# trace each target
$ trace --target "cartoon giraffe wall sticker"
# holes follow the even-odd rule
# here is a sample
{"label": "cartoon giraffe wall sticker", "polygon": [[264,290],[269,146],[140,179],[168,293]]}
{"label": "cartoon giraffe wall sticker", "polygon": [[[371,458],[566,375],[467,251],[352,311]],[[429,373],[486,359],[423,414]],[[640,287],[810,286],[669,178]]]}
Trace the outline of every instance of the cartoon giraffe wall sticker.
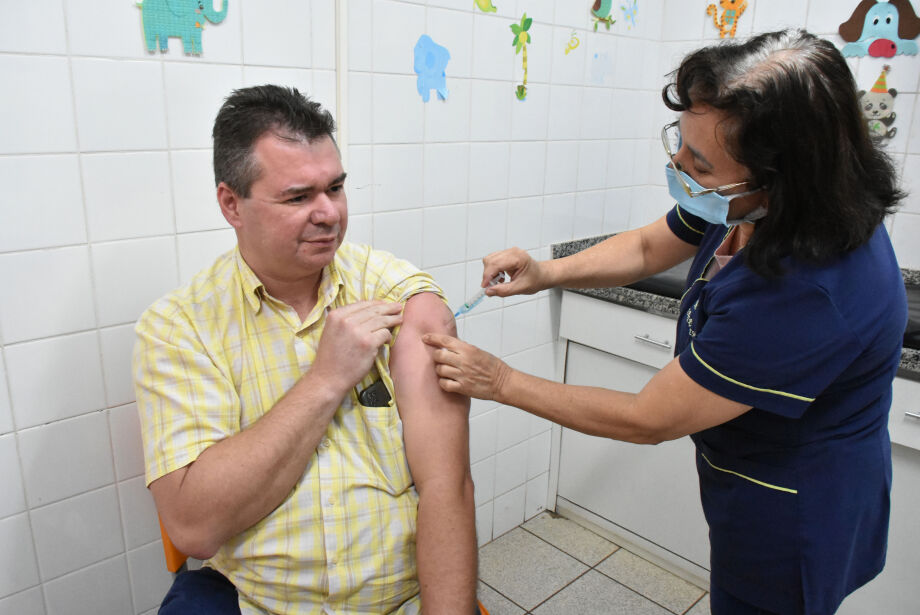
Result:
{"label": "cartoon giraffe wall sticker", "polygon": [[516,88],[516,95],[517,99],[523,101],[526,97],[526,89],[528,69],[527,60],[527,44],[532,41],[528,32],[532,22],[532,18],[528,18],[525,11],[519,23],[515,24],[511,24],[510,28],[514,35],[512,44],[515,48],[515,54],[523,52],[523,83]]}
{"label": "cartoon giraffe wall sticker", "polygon": [[721,17],[718,16],[718,9],[714,3],[707,6],[707,15],[711,16],[716,27],[720,33],[720,38],[724,38],[727,36],[731,38],[735,37],[737,26],[737,21],[743,13],[747,7],[747,0],[720,0],[720,4],[722,11]]}

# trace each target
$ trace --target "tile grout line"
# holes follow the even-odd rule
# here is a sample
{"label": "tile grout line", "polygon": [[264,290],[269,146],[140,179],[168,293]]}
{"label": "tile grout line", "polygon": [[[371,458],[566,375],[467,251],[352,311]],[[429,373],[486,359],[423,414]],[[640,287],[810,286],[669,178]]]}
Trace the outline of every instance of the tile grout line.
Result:
{"label": "tile grout line", "polygon": [[593,570],[593,568],[589,568],[570,581],[565,585],[555,592],[533,607],[533,609],[525,610],[527,614],[531,614],[534,609],[538,608],[549,601],[554,597],[562,592],[568,588],[578,580]]}
{"label": "tile grout line", "polygon": [[478,577],[478,581],[487,587],[495,592],[515,606],[525,611],[525,613],[529,613],[529,611],[519,604],[517,603],[511,598],[503,593],[497,588],[491,585],[482,579]]}
{"label": "tile grout line", "polygon": [[[519,604],[496,588],[480,579],[478,580],[519,608],[523,609],[526,615],[530,615],[534,609],[538,608],[566,589],[578,580],[593,570],[600,564],[622,548],[621,546],[611,542],[596,534],[592,533],[599,538],[617,547],[615,550],[603,558],[593,566],[579,559],[558,546],[531,531],[522,524],[515,529],[520,529],[531,535],[576,561],[588,567],[588,568],[537,604],[533,608],[528,609]],[[623,585],[627,589],[648,600],[648,598]],[[611,580],[621,585],[622,584],[612,578]],[[595,571],[601,574],[601,571]],[[670,609],[664,609],[670,612]],[[602,575],[609,579],[606,575]]]}
{"label": "tile grout line", "polygon": [[[621,546],[591,531],[597,537],[617,547],[615,550],[593,565],[589,564],[530,530],[522,524],[516,527],[521,529],[557,550],[584,565],[588,566],[587,570],[577,576],[533,607],[535,609],[544,604],[563,591],[590,571],[594,571],[640,597],[675,615],[684,615],[698,604],[706,595],[705,590],[700,590],[704,593],[685,609],[678,613],[616,579],[597,569],[600,564],[607,560],[622,549],[640,559],[644,559]],[[510,598],[499,590],[480,578],[479,581],[519,608],[523,609],[529,615],[533,609],[527,609]]]}
{"label": "tile grout line", "polygon": [[624,547],[622,547],[592,532],[591,533],[605,541],[616,546],[616,549],[601,559],[598,564],[592,565],[582,560],[558,546],[548,541],[548,540],[524,527],[523,524],[518,527],[568,556],[588,567],[592,569],[597,565]]}
{"label": "tile grout line", "polygon": [[[705,598],[708,592],[701,588],[697,588],[704,593],[685,609],[678,613],[659,603],[652,598],[647,596],[596,568],[602,563],[607,560],[622,549],[628,553],[674,576],[676,576],[646,559],[624,547],[594,532],[587,528],[582,528],[601,540],[613,545],[617,548],[592,566],[577,557],[545,539],[527,528],[523,524],[518,527],[549,544],[555,548],[576,560],[588,566],[590,570],[594,570],[608,579],[613,581],[643,598],[663,608],[667,611],[676,615],[684,615],[698,604],[701,600]],[[568,520],[564,517],[554,514],[554,517],[562,518]]]}
{"label": "tile grout line", "polygon": [[709,593],[708,591],[704,591],[703,595],[692,604],[684,611],[682,615],[686,615],[697,606],[700,602],[706,598]]}
{"label": "tile grout line", "polygon": [[645,559],[623,547],[619,549],[602,560],[591,569],[594,570],[606,578],[614,582],[639,596],[644,599],[660,607],[669,613],[676,615],[680,615],[684,614],[695,606],[707,593],[703,590],[703,595],[698,598],[686,609],[678,613],[669,608],[650,597],[643,594],[637,590],[630,587],[619,580],[614,578],[600,570],[595,568],[622,549],[628,553],[651,564],[657,568],[659,567]]}
{"label": "tile grout line", "polygon": [[[520,529],[538,539],[567,556],[588,567],[588,569],[581,573],[555,592],[550,595],[537,604],[532,609],[528,609],[519,604],[496,588],[480,578],[479,581],[525,612],[525,615],[531,614],[531,612],[571,585],[574,581],[583,576],[593,569],[589,564],[580,560],[567,552],[524,527],[524,524],[520,524],[514,529]],[[503,535],[510,533],[510,531]],[[617,544],[618,550],[620,548]]]}

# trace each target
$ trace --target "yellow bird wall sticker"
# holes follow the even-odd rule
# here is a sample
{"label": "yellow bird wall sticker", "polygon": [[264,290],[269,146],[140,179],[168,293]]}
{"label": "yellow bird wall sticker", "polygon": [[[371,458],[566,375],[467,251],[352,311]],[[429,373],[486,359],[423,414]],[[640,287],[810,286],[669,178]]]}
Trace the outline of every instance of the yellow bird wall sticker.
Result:
{"label": "yellow bird wall sticker", "polygon": [[497,10],[495,6],[493,5],[491,0],[474,0],[474,4],[483,12],[496,12]]}

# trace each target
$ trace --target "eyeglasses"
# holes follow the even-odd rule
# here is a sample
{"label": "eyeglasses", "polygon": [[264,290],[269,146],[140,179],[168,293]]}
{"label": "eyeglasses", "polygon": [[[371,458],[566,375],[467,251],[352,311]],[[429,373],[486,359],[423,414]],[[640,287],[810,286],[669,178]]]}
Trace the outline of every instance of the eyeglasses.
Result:
{"label": "eyeglasses", "polygon": [[683,177],[683,173],[674,159],[674,152],[679,151],[681,144],[681,138],[679,124],[679,120],[665,125],[662,129],[661,134],[662,143],[667,154],[671,165],[679,182],[686,193],[691,197],[696,197],[712,193],[719,193],[745,185],[750,183],[746,181],[729,184],[713,188],[708,188],[697,191],[693,190]]}

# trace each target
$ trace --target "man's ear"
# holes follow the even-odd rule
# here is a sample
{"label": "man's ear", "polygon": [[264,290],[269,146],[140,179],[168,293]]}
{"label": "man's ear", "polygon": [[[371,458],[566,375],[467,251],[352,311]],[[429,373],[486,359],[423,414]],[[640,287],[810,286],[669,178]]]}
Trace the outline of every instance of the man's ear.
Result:
{"label": "man's ear", "polygon": [[223,216],[232,227],[238,228],[242,225],[239,208],[241,204],[241,200],[237,193],[224,182],[221,182],[217,187],[217,199]]}

